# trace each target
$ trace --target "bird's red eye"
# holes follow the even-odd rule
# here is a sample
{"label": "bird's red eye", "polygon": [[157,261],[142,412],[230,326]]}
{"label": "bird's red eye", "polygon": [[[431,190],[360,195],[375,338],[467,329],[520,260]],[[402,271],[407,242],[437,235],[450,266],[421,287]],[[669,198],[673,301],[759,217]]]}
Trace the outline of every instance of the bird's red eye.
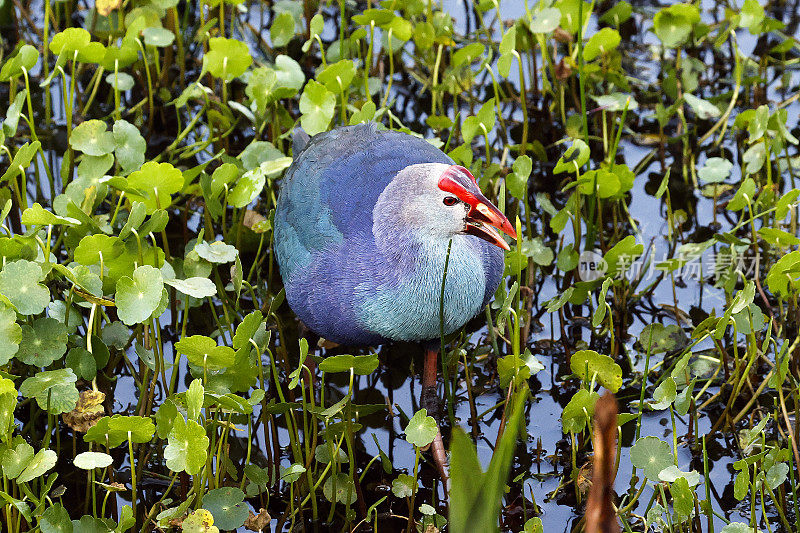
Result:
{"label": "bird's red eye", "polygon": [[459,201],[456,197],[450,196],[446,196],[443,200],[444,205],[448,206],[452,206],[456,205]]}

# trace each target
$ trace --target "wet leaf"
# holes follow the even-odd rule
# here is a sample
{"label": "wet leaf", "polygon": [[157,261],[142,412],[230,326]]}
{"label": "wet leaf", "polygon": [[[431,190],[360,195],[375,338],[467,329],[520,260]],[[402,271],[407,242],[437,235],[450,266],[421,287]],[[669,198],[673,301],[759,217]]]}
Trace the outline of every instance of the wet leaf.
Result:
{"label": "wet leaf", "polygon": [[598,353],[592,350],[580,350],[572,355],[570,362],[570,367],[573,373],[579,376],[585,383],[589,383],[596,379],[602,385],[612,392],[617,392],[622,384],[622,369],[610,356]]}
{"label": "wet leaf", "polygon": [[666,468],[674,465],[674,459],[668,444],[653,436],[647,436],[638,439],[631,448],[630,453],[631,463],[637,468],[643,469],[646,477],[652,481],[657,481],[660,472]]}
{"label": "wet leaf", "polygon": [[141,169],[130,174],[127,181],[129,187],[142,191],[144,195],[129,193],[130,201],[141,201],[146,206],[146,214],[151,215],[158,209],[165,209],[171,205],[171,195],[177,193],[183,188],[184,180],[182,172],[168,163],[157,163],[153,161],[148,161],[142,165]]}
{"label": "wet leaf", "polygon": [[164,451],[164,456],[168,468],[174,472],[184,471],[191,475],[199,474],[206,461],[209,445],[209,440],[203,427],[193,420],[186,421],[180,414],[175,417],[172,429],[169,434],[168,443]]}
{"label": "wet leaf", "polygon": [[662,410],[667,408],[674,402],[677,397],[677,387],[673,377],[668,377],[656,388],[653,394],[653,402],[649,403],[650,408],[654,410]]}
{"label": "wet leaf", "polygon": [[227,244],[221,241],[206,242],[204,241],[195,246],[194,251],[202,258],[212,263],[224,263],[233,262],[238,254],[238,250],[233,246]]}
{"label": "wet leaf", "polygon": [[215,340],[208,337],[200,335],[195,335],[181,339],[175,345],[176,351],[185,355],[191,364],[202,368],[203,367],[213,370],[220,370],[233,365],[235,356],[234,350],[227,346],[218,346]]}
{"label": "wet leaf", "polygon": [[675,4],[663,8],[657,12],[653,19],[653,23],[654,31],[665,47],[673,48],[677,47],[683,44],[689,39],[694,24],[700,22],[699,10],[693,5],[689,4]]}
{"label": "wet leaf", "polygon": [[700,120],[707,120],[721,116],[721,111],[714,105],[707,101],[700,98],[696,97],[690,93],[685,93],[683,96],[685,100]]}
{"label": "wet leaf", "polygon": [[375,371],[379,363],[377,354],[372,354],[357,356],[347,354],[343,354],[325,358],[319,365],[320,370],[327,372],[348,372],[352,369],[355,375],[368,375]]}
{"label": "wet leaf", "polygon": [[595,404],[599,398],[599,394],[595,392],[590,392],[585,389],[580,389],[570,400],[564,409],[561,417],[562,425],[562,429],[564,433],[581,433],[591,420],[594,410]]}
{"label": "wet leaf", "polygon": [[247,505],[244,501],[245,493],[239,489],[232,487],[224,487],[211,490],[202,498],[202,504],[204,508],[211,512],[214,518],[214,524],[224,530],[235,530],[243,525],[249,514],[249,510]]}
{"label": "wet leaf", "polygon": [[43,533],[73,533],[73,526],[67,510],[58,502],[49,506],[45,509],[39,522],[39,527]]}
{"label": "wet leaf", "polygon": [[313,80],[309,80],[300,99],[299,107],[302,114],[301,119],[301,126],[308,134],[313,136],[327,129],[334,114],[336,102],[336,98],[334,93],[330,91],[323,85]]}
{"label": "wet leaf", "polygon": [[328,65],[316,75],[316,80],[322,84],[330,91],[336,94],[343,92],[352,82],[356,73],[356,69],[352,60],[344,59]]}
{"label": "wet leaf", "polygon": [[123,276],[117,281],[115,299],[118,316],[123,323],[129,326],[146,321],[158,307],[162,297],[163,281],[161,271],[151,266],[145,265],[137,267],[134,271],[132,278]]}
{"label": "wet leaf", "polygon": [[718,157],[712,157],[707,159],[703,167],[699,169],[698,176],[704,183],[720,183],[725,181],[730,176],[730,172],[733,167],[732,163],[726,159]]}
{"label": "wet leaf", "polygon": [[407,498],[413,495],[416,491],[415,481],[413,477],[407,474],[399,474],[397,478],[392,481],[391,491],[397,498]]}
{"label": "wet leaf", "polygon": [[306,470],[304,466],[298,463],[295,463],[285,468],[281,468],[280,478],[286,482],[292,483],[298,480],[302,474],[306,472]]}
{"label": "wet leaf", "polygon": [[235,78],[242,75],[252,63],[252,58],[246,43],[234,39],[230,39],[219,37],[214,37],[209,40],[209,50],[203,58],[203,69],[210,73],[211,75],[229,82]]}
{"label": "wet leaf", "polygon": [[406,440],[413,445],[419,448],[425,447],[432,443],[438,431],[438,427],[433,417],[427,416],[427,409],[421,409],[413,415],[405,429]]}
{"label": "wet leaf", "polygon": [[161,47],[165,47],[169,46],[173,43],[175,36],[173,32],[163,27],[147,27],[142,30],[142,35],[144,39],[144,43],[148,46]]}
{"label": "wet leaf", "polygon": [[44,317],[36,319],[31,325],[22,325],[22,340],[17,351],[16,358],[26,364],[38,367],[46,367],[65,354],[68,335],[66,326],[54,318]]}
{"label": "wet leaf", "polygon": [[270,37],[272,41],[273,47],[278,48],[286,46],[295,34],[295,21],[293,15],[289,12],[286,11],[276,15],[270,27]]}
{"label": "wet leaf", "polygon": [[163,280],[166,284],[171,286],[184,294],[197,298],[204,298],[216,295],[216,285],[210,279],[202,277],[192,277],[184,280],[175,279],[169,280]]}
{"label": "wet leaf", "polygon": [[611,28],[605,28],[601,29],[590,37],[589,41],[585,45],[583,49],[583,54],[585,61],[591,61],[601,55],[606,54],[617,48],[621,40],[619,32]]}
{"label": "wet leaf", "polygon": [[355,485],[351,477],[344,473],[337,473],[328,477],[323,484],[323,494],[330,502],[337,502],[348,505],[355,503],[357,497]]}
{"label": "wet leaf", "polygon": [[[22,329],[20,325],[16,323],[16,314],[12,309],[6,308],[0,308],[0,365],[5,365],[17,352],[22,339]],[[3,426],[0,426],[1,431]]]}
{"label": "wet leaf", "polygon": [[678,479],[683,478],[687,481],[689,486],[695,487],[701,483],[703,479],[702,475],[694,470],[687,472],[682,471],[674,464],[667,467],[660,472],[658,479],[665,482],[672,483]]}
{"label": "wet leaf", "polygon": [[182,531],[185,533],[219,533],[218,527],[214,526],[214,519],[212,514],[206,509],[197,509],[189,514],[183,521],[181,525]]}
{"label": "wet leaf", "polygon": [[16,308],[17,312],[24,315],[32,315],[41,313],[47,306],[50,301],[50,293],[47,287],[39,283],[43,276],[41,267],[36,263],[22,259],[5,264],[0,274],[0,293],[7,298]]}
{"label": "wet leaf", "polygon": [[[139,168],[143,165],[145,160],[146,142],[136,127],[125,120],[117,120],[113,126],[113,133],[115,146],[114,150],[117,160],[126,174]],[[180,185],[183,185],[182,179]]]}
{"label": "wet leaf", "polygon": [[72,148],[91,156],[101,156],[113,152],[115,145],[113,133],[108,131],[105,122],[98,120],[87,120],[76,127],[71,133],[69,139],[69,143]]}
{"label": "wet leaf", "polygon": [[79,468],[86,470],[91,470],[95,468],[104,468],[112,464],[112,457],[106,453],[87,451],[88,452],[83,452],[74,457],[74,465]]}
{"label": "wet leaf", "polygon": [[6,82],[23,74],[23,69],[29,71],[37,64],[39,57],[39,52],[35,47],[28,44],[23,44],[16,54],[5,62],[0,70],[0,82]]}
{"label": "wet leaf", "polygon": [[582,167],[589,161],[590,151],[588,145],[583,141],[579,139],[574,139],[571,145],[559,159],[553,171],[556,174],[563,172],[574,172]]}

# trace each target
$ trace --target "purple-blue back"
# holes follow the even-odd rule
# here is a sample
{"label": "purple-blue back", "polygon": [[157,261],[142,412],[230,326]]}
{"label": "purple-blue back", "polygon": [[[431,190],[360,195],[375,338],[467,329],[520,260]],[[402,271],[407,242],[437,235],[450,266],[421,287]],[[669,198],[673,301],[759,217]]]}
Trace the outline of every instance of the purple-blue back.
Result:
{"label": "purple-blue back", "polygon": [[[445,241],[403,255],[409,259],[398,261],[377,250],[373,233],[373,210],[380,194],[402,169],[418,163],[454,164],[449,157],[426,141],[403,133],[377,130],[374,125],[360,125],[336,129],[313,137],[295,158],[282,183],[275,218],[275,249],[289,304],[304,323],[321,336],[345,344],[375,344],[390,340],[421,340],[438,336],[438,289],[441,285]],[[448,332],[460,327],[483,307],[498,285],[503,269],[502,250],[472,236],[459,235],[454,244],[447,280],[445,323]],[[413,250],[411,242],[397,242],[398,249]]]}

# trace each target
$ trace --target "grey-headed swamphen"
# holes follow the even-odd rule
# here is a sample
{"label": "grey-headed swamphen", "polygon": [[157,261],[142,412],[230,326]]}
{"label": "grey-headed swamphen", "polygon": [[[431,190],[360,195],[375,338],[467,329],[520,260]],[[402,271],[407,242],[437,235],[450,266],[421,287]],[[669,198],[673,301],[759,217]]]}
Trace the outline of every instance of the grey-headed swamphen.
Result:
{"label": "grey-headed swamphen", "polygon": [[[373,124],[337,128],[309,139],[302,130],[294,138],[294,160],[281,183],[274,228],[275,251],[289,305],[307,327],[325,339],[344,345],[376,345],[392,341],[429,341],[440,336],[440,297],[448,246],[452,239],[444,292],[443,319],[445,335],[456,331],[485,307],[499,284],[504,268],[503,251],[510,248],[497,229],[516,239],[516,233],[506,217],[482,194],[472,174],[424,139],[398,132],[380,130]],[[422,404],[426,404],[435,394],[438,348],[427,342],[422,384]],[[440,475],[446,480],[444,448],[439,434],[432,448]]]}

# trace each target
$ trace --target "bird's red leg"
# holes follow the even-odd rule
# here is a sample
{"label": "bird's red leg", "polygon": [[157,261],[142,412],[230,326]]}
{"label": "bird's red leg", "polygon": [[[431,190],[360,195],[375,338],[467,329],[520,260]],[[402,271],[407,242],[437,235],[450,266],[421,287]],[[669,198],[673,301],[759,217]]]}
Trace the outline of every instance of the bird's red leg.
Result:
{"label": "bird's red leg", "polygon": [[[438,401],[436,389],[438,373],[438,349],[426,349],[423,373],[422,377],[421,406],[427,409],[429,413],[437,420],[437,427],[439,423],[438,408]],[[446,456],[442,438],[441,431],[437,428],[437,433],[431,445],[431,451],[440,476],[445,488],[445,494],[448,478],[448,472]]]}

